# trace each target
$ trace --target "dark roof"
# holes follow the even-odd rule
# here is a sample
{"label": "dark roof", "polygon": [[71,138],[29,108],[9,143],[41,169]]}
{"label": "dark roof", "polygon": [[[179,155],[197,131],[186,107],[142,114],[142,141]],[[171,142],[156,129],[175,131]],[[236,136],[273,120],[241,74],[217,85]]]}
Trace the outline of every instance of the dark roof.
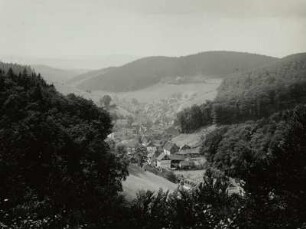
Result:
{"label": "dark roof", "polygon": [[181,150],[187,149],[189,149],[192,148],[188,145],[186,144],[180,147]]}
{"label": "dark roof", "polygon": [[180,155],[195,154],[199,154],[200,148],[198,147],[199,148],[194,148],[181,150],[176,154]]}
{"label": "dark roof", "polygon": [[172,154],[174,155],[169,155],[169,159],[172,160],[176,160],[181,161],[185,160],[184,156],[182,155],[178,155]]}
{"label": "dark roof", "polygon": [[168,155],[164,153],[161,153],[157,158],[157,160],[176,160],[181,161],[185,160],[184,156],[180,155]]}
{"label": "dark roof", "polygon": [[163,160],[167,155],[165,153],[161,153],[157,158],[158,161]]}
{"label": "dark roof", "polygon": [[167,142],[164,146],[164,150],[165,149],[169,151],[174,147],[179,148],[176,144],[171,142]]}

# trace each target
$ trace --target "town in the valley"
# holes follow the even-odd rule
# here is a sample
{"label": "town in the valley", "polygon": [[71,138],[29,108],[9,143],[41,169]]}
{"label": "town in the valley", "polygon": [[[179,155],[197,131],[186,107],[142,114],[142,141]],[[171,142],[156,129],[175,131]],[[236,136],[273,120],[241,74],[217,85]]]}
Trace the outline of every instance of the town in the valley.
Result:
{"label": "town in the valley", "polygon": [[[167,116],[167,112],[163,112],[155,107],[149,112],[145,112],[152,104],[142,104],[132,100],[134,110],[130,110],[136,116],[121,116],[115,113],[119,109],[115,104],[108,107],[111,114],[116,117],[114,124],[114,132],[108,135],[108,142],[118,146],[124,146],[130,165],[131,166],[136,166],[145,172],[150,172],[162,177],[176,184],[178,188],[183,188],[187,190],[194,188],[201,183],[208,164],[205,156],[200,153],[201,146],[205,140],[205,136],[216,128],[214,125],[203,128],[195,133],[187,134],[180,133],[179,127],[175,126],[175,116]],[[229,193],[235,193],[242,194],[243,191],[234,179],[230,178],[231,185],[229,189]],[[162,102],[168,104],[168,108],[179,98],[175,95],[169,99]],[[102,98],[99,105],[103,106]],[[129,110],[128,105],[124,109]],[[136,113],[135,107],[139,107]],[[154,119],[154,115],[159,117]],[[118,99],[116,101],[120,102]]]}

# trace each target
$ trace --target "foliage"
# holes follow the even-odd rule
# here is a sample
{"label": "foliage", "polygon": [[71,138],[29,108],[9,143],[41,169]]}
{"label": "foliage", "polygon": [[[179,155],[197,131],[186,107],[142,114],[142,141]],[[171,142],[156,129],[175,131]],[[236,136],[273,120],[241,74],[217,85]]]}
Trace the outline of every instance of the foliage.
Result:
{"label": "foliage", "polygon": [[[140,193],[131,208],[133,228],[255,228],[303,228],[306,223],[306,200],[305,196],[306,184],[306,141],[306,105],[300,105],[293,109],[280,112],[260,120],[220,127],[208,135],[202,147],[201,151],[215,169],[208,169],[204,177],[203,183],[191,191],[179,190],[171,194],[162,192],[155,193],[149,192]],[[229,195],[228,189],[230,184],[228,177],[235,177],[245,192],[244,196]]]}
{"label": "foliage", "polygon": [[282,228],[292,228],[300,226],[305,223],[306,209],[306,199],[304,194],[306,190],[306,143],[304,139],[306,138],[306,106],[302,105],[294,109],[281,112],[273,115],[266,119],[244,123],[243,124],[221,127],[209,135],[203,145],[201,151],[213,166],[225,172],[226,175],[239,178],[244,183],[243,187],[249,197],[245,208],[244,215],[240,218],[245,228],[258,228],[262,227],[277,228],[277,224]]}
{"label": "foliage", "polygon": [[207,102],[199,106],[198,105],[194,105],[190,108],[186,108],[182,111],[177,114],[177,118],[176,123],[180,126],[181,132],[186,133],[190,133],[204,126],[206,126],[212,124],[213,120],[212,111],[212,104],[214,104],[210,101],[207,101]]}
{"label": "foliage", "polygon": [[98,225],[102,227],[112,222],[114,215],[118,214],[117,207],[121,200],[116,195],[121,189],[121,181],[127,174],[126,165],[113,154],[104,140],[111,131],[111,121],[107,112],[95,106],[92,102],[71,94],[66,97],[61,95],[51,86],[45,83],[39,75],[24,73],[15,74],[11,69],[6,73],[0,72],[0,182],[0,198],[1,203],[0,222],[11,228],[63,228],[67,225],[80,227],[85,225],[89,228],[93,228]]}
{"label": "foliage", "polygon": [[297,54],[282,59],[271,64],[265,67],[259,68],[255,70],[233,75],[224,79],[218,90],[217,98],[213,101],[202,105],[189,108],[178,114],[178,124],[180,125],[182,132],[187,133],[193,132],[201,127],[214,123],[220,125],[240,123],[250,120],[257,120],[268,117],[274,113],[279,111],[294,108],[297,104],[302,104],[306,102],[306,82],[305,78],[306,70],[306,54]]}
{"label": "foliage", "polygon": [[107,95],[104,95],[100,100],[100,105],[103,107],[108,108],[110,105],[112,99],[111,96]]}
{"label": "foliage", "polygon": [[215,102],[214,107],[216,114],[216,122],[222,124],[228,124],[252,119],[253,120],[259,119],[263,117],[267,117],[272,114],[281,110],[295,107],[298,104],[306,102],[306,92],[305,87],[306,83],[305,79],[306,67],[306,54],[296,54],[282,59],[265,67],[244,73],[235,75],[224,80],[219,89],[217,98]]}
{"label": "foliage", "polygon": [[179,190],[173,193],[165,192],[161,190],[157,193],[149,192],[140,192],[131,207],[132,219],[138,219],[131,222],[134,228],[215,228],[222,228],[221,225],[225,221],[232,216],[233,209],[232,208],[238,204],[240,200],[240,198],[236,196],[227,196],[226,188],[228,185],[228,181],[221,178],[217,182],[208,174],[204,177],[204,182],[193,191]]}
{"label": "foliage", "polygon": [[138,144],[136,147],[134,156],[139,166],[142,167],[145,162],[146,162],[146,158],[148,153],[146,147],[142,146],[144,145]]}
{"label": "foliage", "polygon": [[[205,52],[187,56],[179,57],[170,57],[156,56],[142,58],[122,66],[106,69],[102,69],[97,71],[89,72],[83,75],[87,80],[82,81],[78,86],[79,88],[91,90],[102,90],[116,92],[122,92],[142,89],[167,80],[173,81],[179,77],[183,81],[187,81],[192,78],[197,77],[201,78],[201,76],[222,77],[237,72],[242,72],[255,67],[275,60],[275,58],[261,55],[246,53],[219,51],[215,51],[211,52]],[[96,77],[85,77],[95,75]]]}
{"label": "foliage", "polygon": [[[43,81],[40,76],[20,70],[17,75],[11,70],[0,73],[0,226],[7,225],[8,228],[157,228],[305,228],[306,222],[306,105],[299,105],[289,111],[284,109],[304,102],[303,74],[306,65],[300,55],[282,60],[285,65],[280,68],[270,67],[254,75],[259,77],[258,83],[253,76],[239,81],[224,81],[230,85],[237,82],[236,91],[223,95],[213,102],[208,102],[201,106],[196,106],[179,114],[182,131],[189,132],[199,128],[198,122],[203,125],[227,123],[207,135],[200,150],[214,169],[208,169],[202,184],[190,191],[180,189],[173,193],[159,191],[158,193],[144,192],[139,193],[135,201],[127,205],[117,193],[122,190],[121,182],[127,175],[127,154],[123,147],[104,141],[112,127],[109,114],[103,108],[97,108],[92,102],[74,95],[62,96],[54,88]],[[245,192],[245,196],[229,195],[229,177],[237,178]],[[141,146],[135,151],[142,156],[146,153]],[[248,91],[240,90],[241,81],[244,88],[249,84]],[[269,77],[275,69],[279,77]],[[257,86],[263,79],[266,85]]]}

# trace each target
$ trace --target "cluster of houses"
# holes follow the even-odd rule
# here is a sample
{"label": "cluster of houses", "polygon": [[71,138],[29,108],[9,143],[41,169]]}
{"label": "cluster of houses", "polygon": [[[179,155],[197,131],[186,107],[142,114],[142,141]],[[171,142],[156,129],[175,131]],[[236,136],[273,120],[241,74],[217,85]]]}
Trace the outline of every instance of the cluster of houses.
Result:
{"label": "cluster of houses", "polygon": [[159,141],[149,141],[141,143],[146,148],[148,152],[147,157],[147,163],[152,166],[159,168],[168,169],[189,169],[199,167],[204,164],[206,160],[201,156],[199,151],[199,147],[191,147],[187,145],[180,147],[172,142],[167,142],[163,144]]}
{"label": "cluster of houses", "polygon": [[136,154],[136,148],[140,145],[146,148],[147,153],[144,159],[146,163],[150,165],[158,168],[169,169],[189,169],[196,168],[200,169],[204,167],[206,160],[203,156],[200,155],[200,145],[184,145],[180,146],[170,141],[165,142],[161,140],[151,140],[146,137],[139,137],[142,135],[134,135],[132,138],[120,141],[117,136],[113,133],[107,137],[113,140],[118,142],[126,147],[128,154],[132,159]]}

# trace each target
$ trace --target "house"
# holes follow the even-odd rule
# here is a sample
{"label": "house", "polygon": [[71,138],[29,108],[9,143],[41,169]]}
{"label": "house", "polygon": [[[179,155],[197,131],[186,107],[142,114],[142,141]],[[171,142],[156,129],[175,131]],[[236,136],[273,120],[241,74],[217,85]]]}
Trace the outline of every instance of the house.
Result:
{"label": "house", "polygon": [[156,166],[162,168],[166,169],[175,168],[179,168],[179,164],[180,162],[185,160],[186,159],[182,156],[173,154],[171,155],[169,155],[164,152],[157,157],[156,162]]}
{"label": "house", "polygon": [[175,153],[179,151],[179,147],[174,143],[170,142],[168,142],[164,145],[163,150],[164,148],[164,153],[168,155],[174,154]]}
{"label": "house", "polygon": [[157,146],[152,142],[149,143],[149,145],[148,143],[146,147],[148,152],[153,152],[154,154],[157,150]]}
{"label": "house", "polygon": [[190,149],[192,148],[188,145],[186,144],[180,147],[180,151],[183,150]]}
{"label": "house", "polygon": [[201,156],[200,155],[200,147],[196,148],[187,148],[183,149],[176,153],[179,155],[181,155],[185,157],[185,158],[189,157],[193,158]]}
{"label": "house", "polygon": [[165,141],[159,140],[156,140],[152,141],[152,142],[154,146],[155,146],[157,151],[162,152],[163,152],[163,147],[165,143],[163,142]]}
{"label": "house", "polygon": [[185,160],[184,156],[179,155],[175,154],[171,154],[170,156],[169,154],[169,158],[171,162],[170,168],[177,168],[175,169],[179,168],[180,163]]}
{"label": "house", "polygon": [[157,160],[157,156],[158,158],[159,154],[156,150],[155,152],[152,152],[148,153],[147,158],[147,162],[149,165],[156,166]]}
{"label": "house", "polygon": [[156,162],[156,166],[160,168],[169,169],[171,168],[171,160],[170,160],[168,155],[167,154],[163,152],[164,153],[162,153],[157,157]]}

